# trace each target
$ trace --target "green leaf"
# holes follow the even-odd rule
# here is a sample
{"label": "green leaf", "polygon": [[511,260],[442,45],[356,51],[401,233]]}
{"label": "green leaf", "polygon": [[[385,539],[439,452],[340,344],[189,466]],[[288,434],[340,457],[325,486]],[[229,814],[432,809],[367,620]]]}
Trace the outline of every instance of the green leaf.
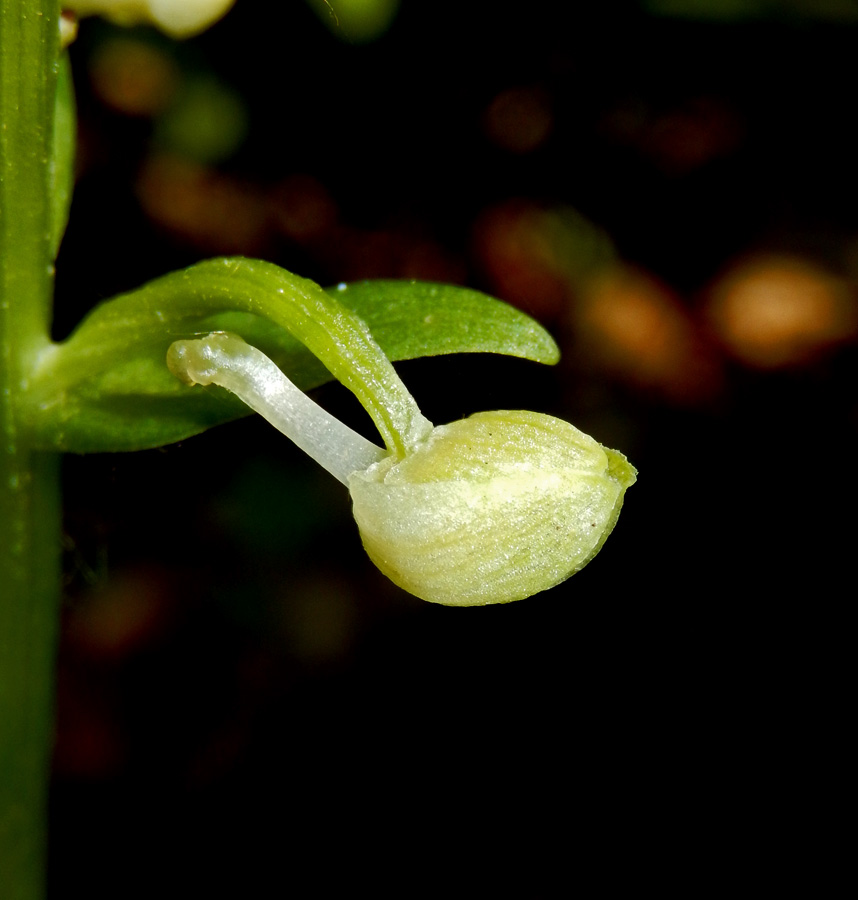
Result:
{"label": "green leaf", "polygon": [[[417,281],[385,280],[368,280],[326,288],[328,293],[366,322],[374,338],[391,359],[403,360],[435,355],[472,352],[498,353],[554,365],[559,359],[559,350],[554,340],[540,324],[516,308],[472,289],[451,285]],[[275,358],[285,345],[287,339],[280,328],[270,321],[254,316],[232,312],[213,316],[209,321],[212,330],[234,331]],[[319,381],[300,384],[305,389],[324,382],[323,368],[314,358],[303,355],[310,379],[320,377]],[[291,378],[292,372],[281,365]]]}
{"label": "green leaf", "polygon": [[68,51],[60,57],[54,115],[53,152],[51,164],[51,177],[52,183],[51,200],[52,258],[56,257],[67,225],[74,182],[74,163],[76,139],[76,114],[74,90]]}
{"label": "green leaf", "polygon": [[[30,422],[34,441],[40,448],[74,452],[89,452],[143,449],[177,441],[248,413],[247,407],[223,390],[191,388],[171,376],[165,364],[166,351],[173,341],[221,330],[235,332],[270,356],[299,387],[306,390],[337,377],[353,391],[372,415],[385,439],[386,413],[377,409],[400,402],[393,373],[388,379],[362,329],[348,309],[367,323],[374,339],[392,360],[460,352],[504,353],[545,363],[555,363],[560,355],[554,342],[544,329],[517,309],[471,289],[418,282],[371,281],[334,287],[324,294],[316,285],[265,262],[234,258],[208,261],[156,280],[133,292],[106,301],[87,316],[68,340],[44,353],[28,393]],[[392,427],[394,433],[411,414],[406,407]]]}

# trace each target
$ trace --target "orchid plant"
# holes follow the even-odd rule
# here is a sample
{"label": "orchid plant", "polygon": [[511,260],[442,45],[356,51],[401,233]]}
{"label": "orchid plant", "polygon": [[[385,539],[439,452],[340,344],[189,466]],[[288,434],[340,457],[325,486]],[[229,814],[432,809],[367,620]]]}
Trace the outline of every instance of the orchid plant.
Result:
{"label": "orchid plant", "polygon": [[[51,340],[53,263],[64,231],[71,199],[75,128],[68,54],[61,47],[75,32],[67,17],[62,41],[58,0],[0,0],[0,433],[0,859],[4,896],[33,900],[44,895],[46,786],[51,752],[54,660],[59,610],[60,454],[143,449],[171,443],[256,409],[349,487],[361,536],[371,558],[396,583],[426,600],[455,606],[514,601],[557,584],[590,560],[610,533],[635,472],[626,460],[565,422],[535,413],[503,410],[436,427],[425,419],[389,361],[461,351],[502,353],[550,364],[558,359],[557,347],[545,330],[521,312],[471,289],[426,283],[377,281],[323,288],[267,262],[236,257],[203,262],[98,305],[61,344]],[[225,12],[231,0],[79,0],[71,4],[82,16],[100,11],[123,23],[152,22],[177,37],[195,33]],[[382,445],[367,441],[321,410],[303,392],[334,377],[355,393],[378,429]]]}

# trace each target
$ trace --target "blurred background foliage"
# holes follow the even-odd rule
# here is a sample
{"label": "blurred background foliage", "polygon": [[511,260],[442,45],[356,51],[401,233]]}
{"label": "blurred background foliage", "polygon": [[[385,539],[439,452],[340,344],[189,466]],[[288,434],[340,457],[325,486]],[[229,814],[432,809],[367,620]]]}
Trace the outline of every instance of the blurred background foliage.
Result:
{"label": "blurred background foliage", "polygon": [[[324,284],[366,278],[418,278],[467,284],[508,300],[549,325],[565,355],[555,370],[497,357],[415,360],[398,367],[427,415],[439,423],[482,409],[524,407],[560,415],[627,454],[641,472],[619,524],[600,557],[563,587],[511,606],[456,611],[424,604],[391,586],[363,556],[344,490],[263,423],[248,419],[159,452],[66,458],[66,607],[61,651],[52,838],[52,895],[147,896],[164,881],[197,894],[229,884],[254,897],[313,873],[324,881],[396,878],[384,861],[434,841],[452,855],[515,835],[515,854],[482,856],[484,884],[520,885],[531,896],[556,895],[554,863],[608,864],[619,845],[632,865],[664,877],[678,852],[705,862],[721,845],[701,848],[682,824],[705,811],[716,820],[747,800],[777,810],[796,716],[820,735],[845,662],[834,639],[838,572],[850,559],[851,527],[840,524],[855,495],[846,464],[856,454],[856,280],[858,276],[858,142],[853,127],[858,4],[848,1],[657,0],[501,5],[421,0],[238,2],[222,23],[185,44],[87,19],[71,49],[78,93],[80,140],[76,199],[57,268],[56,337],[63,337],[96,301],[209,255],[261,256]],[[369,427],[343,389],[329,385],[316,398],[361,430]],[[635,844],[658,808],[667,859]],[[753,826],[732,820],[740,843]]]}

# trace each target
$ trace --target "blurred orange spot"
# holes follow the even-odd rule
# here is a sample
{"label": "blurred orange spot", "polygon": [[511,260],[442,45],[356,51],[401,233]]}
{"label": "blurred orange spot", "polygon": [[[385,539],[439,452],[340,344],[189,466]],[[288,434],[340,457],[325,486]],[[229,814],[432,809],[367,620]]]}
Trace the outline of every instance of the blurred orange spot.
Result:
{"label": "blurred orange spot", "polygon": [[674,175],[686,174],[714,159],[729,155],[743,139],[744,127],[737,112],[720,98],[711,96],[697,96],[674,108],[659,112],[653,110],[640,103],[630,102],[612,111],[602,122],[602,129],[616,140],[634,147],[664,171]]}
{"label": "blurred orange spot", "polygon": [[701,166],[713,159],[727,155],[737,146],[742,136],[742,128],[735,113],[719,99],[710,97],[698,97],[679,109],[674,110],[659,118],[652,125],[645,140],[645,150],[665,170],[678,174],[684,174]]}
{"label": "blurred orange spot", "polygon": [[275,188],[271,200],[274,222],[287,237],[302,245],[315,242],[326,238],[336,225],[339,216],[336,203],[323,184],[312,176],[299,174],[288,177]]}
{"label": "blurred orange spot", "polygon": [[345,280],[379,277],[408,278],[457,283],[461,282],[466,274],[464,266],[431,237],[420,233],[420,229],[406,226],[398,229],[390,228],[368,231],[345,228],[340,234],[336,260],[332,260]]}
{"label": "blurred orange spot", "polygon": [[127,38],[114,38],[102,44],[94,54],[90,62],[90,77],[94,91],[104,103],[119,112],[134,116],[153,116],[164,110],[172,98],[179,81],[178,68],[171,58],[159,49],[144,42]]}
{"label": "blurred orange spot", "polygon": [[142,168],[137,185],[137,193],[143,210],[154,222],[202,250],[220,253],[239,253],[261,255],[264,250],[268,221],[267,208],[259,195],[249,186],[211,169],[165,154],[151,156]]}
{"label": "blurred orange spot", "polygon": [[770,369],[798,365],[809,362],[834,346],[855,337],[857,324],[854,301],[844,282],[817,266],[795,258],[772,256],[742,261],[719,280],[712,290],[707,305],[707,313],[717,335],[732,354],[746,365]]}
{"label": "blurred orange spot", "polygon": [[689,315],[679,300],[663,285],[647,274],[629,267],[615,266],[592,279],[574,309],[574,323],[581,342],[581,350],[592,363],[616,378],[643,390],[651,391],[674,402],[692,404],[712,398],[720,390],[721,375],[716,356],[697,332]]}
{"label": "blurred orange spot", "polygon": [[474,225],[474,250],[493,293],[543,319],[557,317],[588,274],[613,258],[613,249],[608,238],[597,228],[569,207],[545,208],[531,201],[518,199],[508,201],[485,211]]}
{"label": "blurred orange spot", "polygon": [[325,268],[344,280],[385,277],[394,278],[409,278],[458,283],[466,278],[465,266],[428,234],[420,223],[407,221],[398,225],[370,231],[358,229],[342,221],[337,203],[324,184],[310,175],[298,174],[287,177],[274,189],[269,202],[271,221],[284,236],[310,252]]}
{"label": "blurred orange spot", "polygon": [[166,574],[154,569],[140,569],[117,574],[105,585],[95,590],[84,601],[72,608],[66,618],[66,636],[69,646],[91,659],[118,661],[154,640],[167,628],[172,619],[172,610],[176,601],[175,590]]}
{"label": "blurred orange spot", "polygon": [[543,144],[550,134],[553,126],[553,115],[549,97],[543,89],[535,87],[518,87],[501,91],[491,102],[483,115],[483,127],[488,138],[497,145],[514,153],[524,154],[533,151]]}

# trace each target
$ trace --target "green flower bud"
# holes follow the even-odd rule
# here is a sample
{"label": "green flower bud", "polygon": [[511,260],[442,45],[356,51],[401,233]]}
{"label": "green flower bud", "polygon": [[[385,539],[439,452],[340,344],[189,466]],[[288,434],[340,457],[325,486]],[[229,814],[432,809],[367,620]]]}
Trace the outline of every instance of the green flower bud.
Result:
{"label": "green flower bud", "polygon": [[403,452],[377,447],[328,414],[301,392],[266,356],[234,335],[214,334],[203,340],[174,342],[167,363],[175,375],[190,384],[217,384],[233,391],[350,488],[356,521],[366,550],[379,569],[398,585],[426,601],[459,607],[516,601],[554,586],[582,568],[598,551],[617,521],[626,488],[635,482],[636,471],[621,454],[607,449],[570,424],[550,416],[524,411],[483,412],[452,424],[433,427],[421,415]]}
{"label": "green flower bud", "polygon": [[457,606],[481,605],[514,601],[552,587],[582,568],[598,552],[617,520],[626,488],[635,482],[636,472],[621,454],[605,448],[567,422],[545,415],[524,411],[483,412],[436,429],[403,459],[388,458],[350,476],[349,485],[364,547],[379,569],[401,587],[428,601]]}

